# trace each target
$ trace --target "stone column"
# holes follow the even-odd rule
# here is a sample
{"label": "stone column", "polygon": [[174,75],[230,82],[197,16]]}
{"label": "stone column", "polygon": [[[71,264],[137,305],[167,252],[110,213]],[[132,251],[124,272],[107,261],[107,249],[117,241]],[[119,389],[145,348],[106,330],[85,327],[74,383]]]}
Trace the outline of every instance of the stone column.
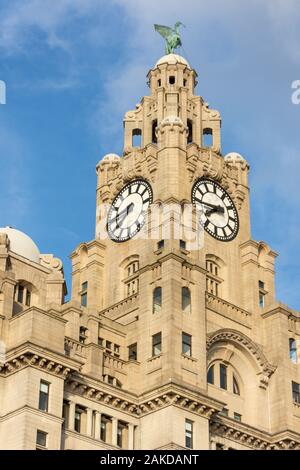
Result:
{"label": "stone column", "polygon": [[118,423],[118,419],[114,417],[112,419],[112,445],[117,446],[117,441]]}
{"label": "stone column", "polygon": [[95,439],[96,439],[100,440],[101,426],[101,413],[97,411],[95,413]]}
{"label": "stone column", "polygon": [[75,417],[75,410],[76,404],[72,401],[70,401],[69,404],[69,411],[68,428],[69,430],[74,431]]}
{"label": "stone column", "polygon": [[93,410],[91,408],[87,408],[87,420],[86,429],[86,433],[88,436],[92,436],[92,432],[93,414]]}
{"label": "stone column", "polygon": [[133,424],[129,423],[128,426],[128,450],[133,450],[134,448],[134,430],[135,426]]}

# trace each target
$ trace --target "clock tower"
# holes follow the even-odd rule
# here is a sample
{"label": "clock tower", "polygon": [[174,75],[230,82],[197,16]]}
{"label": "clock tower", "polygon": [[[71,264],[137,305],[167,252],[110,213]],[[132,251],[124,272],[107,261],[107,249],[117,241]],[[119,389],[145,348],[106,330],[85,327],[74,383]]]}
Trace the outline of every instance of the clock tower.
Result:
{"label": "clock tower", "polygon": [[[197,74],[183,57],[170,53],[161,58],[148,73],[149,95],[144,97],[134,110],[126,112],[124,120],[124,151],[122,156],[107,154],[97,165],[96,237],[94,241],[81,244],[72,255],[73,265],[72,305],[81,304],[77,313],[68,313],[70,327],[83,332],[86,355],[82,372],[97,381],[91,396],[101,396],[100,404],[115,408],[121,422],[130,423],[127,439],[131,447],[143,449],[174,448],[215,449],[281,448],[280,440],[292,448],[300,445],[300,411],[296,401],[295,386],[300,382],[299,367],[289,359],[289,345],[300,336],[300,315],[276,302],[274,286],[274,262],[277,255],[265,242],[251,240],[248,178],[249,164],[236,151],[223,156],[221,148],[221,115],[196,94]],[[108,442],[115,445],[114,426]],[[101,379],[111,391],[102,390]],[[279,397],[285,397],[284,405],[280,403]],[[107,417],[110,413],[104,410],[103,415]]]}

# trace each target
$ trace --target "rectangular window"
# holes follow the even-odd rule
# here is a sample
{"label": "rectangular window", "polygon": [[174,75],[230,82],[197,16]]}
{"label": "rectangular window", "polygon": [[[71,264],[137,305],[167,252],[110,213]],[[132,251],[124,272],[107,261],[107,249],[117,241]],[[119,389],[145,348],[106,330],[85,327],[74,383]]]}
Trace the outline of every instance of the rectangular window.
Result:
{"label": "rectangular window", "polygon": [[207,375],[207,382],[210,384],[214,384],[214,365],[212,365],[209,369]]}
{"label": "rectangular window", "polygon": [[104,341],[104,339],[100,337],[98,337],[98,345],[102,347],[103,347]]}
{"label": "rectangular window", "polygon": [[187,419],[185,421],[185,447],[192,449],[193,447],[193,422]]}
{"label": "rectangular window", "polygon": [[106,349],[107,351],[105,352],[111,353],[112,347],[112,343],[110,341],[106,341]]}
{"label": "rectangular window", "polygon": [[42,381],[40,381],[39,400],[39,410],[43,411],[48,412],[49,391],[49,383]]}
{"label": "rectangular window", "polygon": [[126,423],[120,422],[119,420],[118,424],[117,435],[117,445],[122,448],[124,444],[124,437],[125,431],[127,427]]}
{"label": "rectangular window", "polygon": [[101,416],[101,425],[100,434],[100,438],[103,442],[107,442],[108,438],[108,426],[110,422],[111,424],[111,420],[108,416],[102,415]]}
{"label": "rectangular window", "polygon": [[26,297],[25,302],[26,306],[30,306],[31,302],[31,293],[27,288],[26,293]]}
{"label": "rectangular window", "polygon": [[162,341],[161,332],[152,336],[152,356],[157,356],[161,354],[162,350]]}
{"label": "rectangular window", "polygon": [[220,365],[220,388],[227,390],[227,367],[225,365],[221,364]]}
{"label": "rectangular window", "polygon": [[234,419],[239,422],[241,422],[242,418],[242,415],[238,413],[234,412]]}
{"label": "rectangular window", "polygon": [[82,326],[80,327],[79,336],[79,342],[83,344],[85,344],[86,339],[87,335],[86,337],[87,328],[86,328]]}
{"label": "rectangular window", "polygon": [[39,448],[40,447],[46,448],[47,444],[47,433],[40,430],[37,430],[36,440],[36,444]]}
{"label": "rectangular window", "polygon": [[157,245],[158,250],[159,249],[163,249],[164,247],[164,240],[160,240]]}
{"label": "rectangular window", "polygon": [[137,343],[134,343],[128,347],[128,359],[130,360],[137,361]]}
{"label": "rectangular window", "polygon": [[260,281],[259,282],[259,306],[260,308],[264,308],[265,306],[265,298],[266,294],[265,290],[265,286],[264,282]]}
{"label": "rectangular window", "polygon": [[120,354],[120,346],[116,344],[114,344],[114,355],[118,357]]}
{"label": "rectangular window", "polygon": [[82,282],[81,295],[81,306],[83,307],[87,307],[87,298],[88,282],[84,282],[83,284]]}
{"label": "rectangular window", "polygon": [[224,408],[220,411],[220,415],[225,416],[227,417],[229,412],[230,411],[226,408]]}
{"label": "rectangular window", "polygon": [[187,356],[191,357],[192,355],[192,336],[185,333],[182,333],[182,353]]}
{"label": "rectangular window", "polygon": [[180,240],[180,249],[186,250],[186,242],[184,240]]}
{"label": "rectangular window", "polygon": [[21,285],[19,285],[18,288],[18,296],[17,300],[19,303],[23,303],[24,287]]}
{"label": "rectangular window", "polygon": [[75,415],[74,430],[79,433],[81,432],[81,410],[78,409],[78,407],[75,411]]}
{"label": "rectangular window", "polygon": [[293,401],[296,403],[300,403],[300,385],[298,383],[294,382],[292,382],[292,391]]}

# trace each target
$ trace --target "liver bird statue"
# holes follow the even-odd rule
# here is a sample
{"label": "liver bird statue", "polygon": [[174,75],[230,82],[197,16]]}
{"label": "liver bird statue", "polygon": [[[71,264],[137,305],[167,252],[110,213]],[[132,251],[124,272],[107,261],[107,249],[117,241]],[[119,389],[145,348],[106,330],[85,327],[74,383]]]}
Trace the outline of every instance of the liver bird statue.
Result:
{"label": "liver bird statue", "polygon": [[170,54],[175,52],[174,51],[175,49],[182,45],[179,29],[180,26],[185,26],[180,22],[176,22],[174,28],[169,27],[167,26],[159,25],[155,24],[154,26],[155,30],[156,31],[165,39],[166,43],[165,50],[166,54]]}

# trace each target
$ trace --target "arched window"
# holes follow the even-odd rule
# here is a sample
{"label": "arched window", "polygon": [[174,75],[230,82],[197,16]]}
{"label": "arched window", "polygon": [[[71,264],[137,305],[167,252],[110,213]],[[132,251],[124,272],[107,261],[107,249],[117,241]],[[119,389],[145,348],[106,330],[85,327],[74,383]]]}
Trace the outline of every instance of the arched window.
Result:
{"label": "arched window", "polygon": [[203,147],[212,147],[213,143],[213,132],[211,128],[205,128],[203,131],[203,137],[202,141],[203,143]]}
{"label": "arched window", "polygon": [[142,144],[142,133],[141,129],[134,129],[132,132],[132,146],[135,147],[141,148]]}
{"label": "arched window", "polygon": [[19,313],[25,309],[26,307],[30,307],[32,303],[32,293],[33,289],[32,285],[24,281],[25,282],[21,281],[23,282],[20,282],[15,286],[14,301],[13,315],[15,315]]}
{"label": "arched window", "polygon": [[162,288],[160,287],[156,287],[153,292],[153,313],[159,313],[161,312],[162,302]]}
{"label": "arched window", "polygon": [[191,313],[191,293],[189,288],[187,287],[182,287],[182,308],[183,312],[187,313]]}
{"label": "arched window", "polygon": [[157,126],[157,119],[156,119],[152,121],[152,143],[157,144],[156,130]]}
{"label": "arched window", "polygon": [[207,373],[207,382],[211,384],[214,384],[214,365],[212,365],[209,369]]}
{"label": "arched window", "polygon": [[297,362],[297,347],[295,339],[291,338],[289,340],[289,353],[291,361],[296,364]]}
{"label": "arched window", "polygon": [[240,396],[240,386],[236,375],[233,368],[230,364],[226,365],[220,361],[214,363],[208,368],[207,375],[207,383],[214,385],[235,395]]}
{"label": "arched window", "polygon": [[187,122],[188,132],[187,143],[189,144],[193,142],[193,124],[192,120],[188,119]]}

